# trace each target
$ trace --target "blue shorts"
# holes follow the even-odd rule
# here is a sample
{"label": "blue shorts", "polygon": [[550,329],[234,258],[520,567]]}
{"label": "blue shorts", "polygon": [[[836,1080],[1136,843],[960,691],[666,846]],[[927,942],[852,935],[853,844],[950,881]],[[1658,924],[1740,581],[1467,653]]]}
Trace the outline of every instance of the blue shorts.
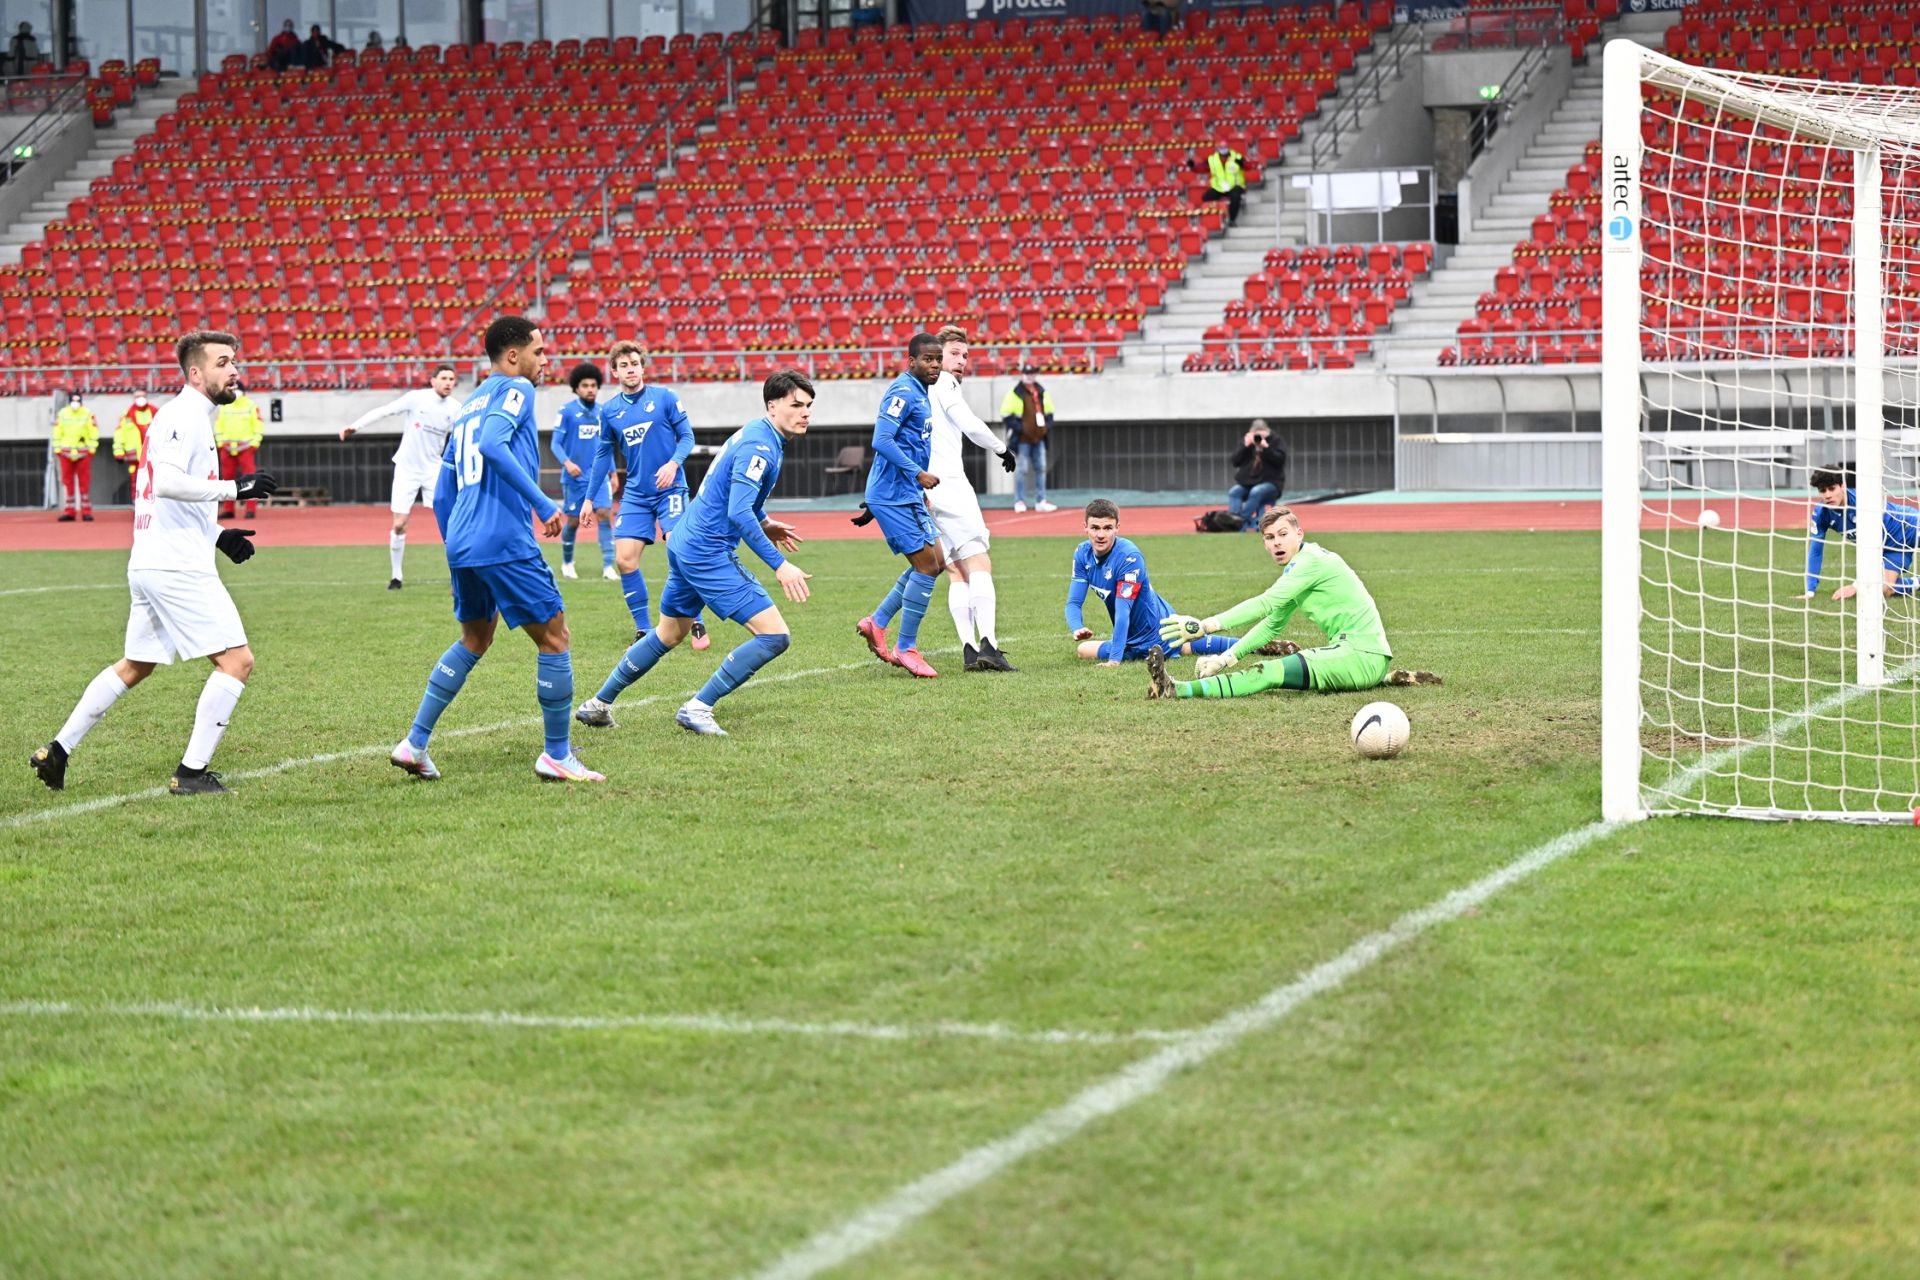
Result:
{"label": "blue shorts", "polygon": [[656,525],[663,536],[670,535],[685,514],[688,498],[686,489],[678,487],[664,491],[650,488],[643,491],[630,484],[623,493],[614,525],[614,538],[636,539],[650,544],[655,541]]}
{"label": "blue shorts", "polygon": [[481,621],[499,612],[509,627],[517,629],[531,623],[543,623],[563,611],[564,603],[551,570],[544,559],[537,556],[491,565],[451,568],[455,618],[463,623]]}
{"label": "blue shorts", "polygon": [[659,616],[691,619],[699,617],[703,607],[717,615],[742,624],[760,612],[773,607],[774,602],[762,584],[744,569],[736,555],[729,554],[722,559],[704,559],[690,562],[674,553],[674,544],[668,543],[668,577],[659,599]]}
{"label": "blue shorts", "polygon": [[[587,497],[588,475],[583,475],[576,477],[562,472],[563,491],[562,509],[565,515],[578,517]],[[600,488],[591,505],[597,511],[608,510],[612,505],[610,481],[603,480]]]}
{"label": "blue shorts", "polygon": [[906,505],[870,504],[869,508],[886,540],[889,549],[897,554],[910,555],[939,540],[931,515],[924,503]]}

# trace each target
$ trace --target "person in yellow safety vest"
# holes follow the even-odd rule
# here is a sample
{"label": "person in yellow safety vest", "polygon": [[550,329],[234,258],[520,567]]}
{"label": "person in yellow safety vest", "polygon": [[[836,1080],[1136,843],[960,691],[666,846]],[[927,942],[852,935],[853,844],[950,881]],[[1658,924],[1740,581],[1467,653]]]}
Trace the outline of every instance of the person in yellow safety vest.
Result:
{"label": "person in yellow safety vest", "polygon": [[1246,187],[1246,180],[1244,168],[1245,157],[1224,138],[1218,141],[1216,150],[1206,156],[1204,166],[1197,161],[1191,166],[1196,170],[1204,170],[1208,175],[1208,187],[1202,196],[1202,202],[1228,201],[1228,226],[1234,226],[1240,213]]}
{"label": "person in yellow safety vest", "polygon": [[79,392],[70,393],[68,403],[57,414],[53,431],[52,446],[57,457],[63,493],[63,512],[57,519],[62,522],[93,521],[91,494],[91,470],[93,455],[101,442],[102,432],[93,414],[83,403]]}
{"label": "person in yellow safety vest", "polygon": [[[263,441],[263,423],[257,405],[241,390],[232,402],[217,408],[214,426],[215,445],[219,453],[221,479],[234,479],[256,471],[256,451]],[[245,503],[245,517],[251,520],[258,516],[257,502],[250,498]],[[234,505],[230,500],[221,507],[218,519],[232,519],[235,514]]]}
{"label": "person in yellow safety vest", "polygon": [[149,401],[145,391],[136,391],[133,402],[120,418],[113,437],[114,457],[127,464],[130,478],[136,470],[147,432],[157,410]]}

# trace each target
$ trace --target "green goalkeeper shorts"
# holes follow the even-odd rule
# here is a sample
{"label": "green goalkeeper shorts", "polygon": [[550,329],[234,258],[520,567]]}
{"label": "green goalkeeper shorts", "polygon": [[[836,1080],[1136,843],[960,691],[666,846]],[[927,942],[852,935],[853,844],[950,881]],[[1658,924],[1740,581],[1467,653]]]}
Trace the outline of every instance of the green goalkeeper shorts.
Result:
{"label": "green goalkeeper shorts", "polygon": [[1389,670],[1390,655],[1362,651],[1342,642],[1336,642],[1327,646],[1302,650],[1300,655],[1306,662],[1312,689],[1322,692],[1370,690],[1380,685]]}

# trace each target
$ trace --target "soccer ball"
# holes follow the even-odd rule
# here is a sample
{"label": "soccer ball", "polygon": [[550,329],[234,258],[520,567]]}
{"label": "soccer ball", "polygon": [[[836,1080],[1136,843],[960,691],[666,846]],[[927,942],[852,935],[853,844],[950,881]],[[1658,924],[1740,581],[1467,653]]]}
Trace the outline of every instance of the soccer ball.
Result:
{"label": "soccer ball", "polygon": [[1365,758],[1378,759],[1396,756],[1407,743],[1410,733],[1410,724],[1404,711],[1395,704],[1383,701],[1368,704],[1355,714],[1349,729],[1356,752]]}
{"label": "soccer ball", "polygon": [[1706,508],[1699,513],[1698,522],[1700,526],[1708,528],[1718,527],[1721,523],[1721,518],[1716,509]]}

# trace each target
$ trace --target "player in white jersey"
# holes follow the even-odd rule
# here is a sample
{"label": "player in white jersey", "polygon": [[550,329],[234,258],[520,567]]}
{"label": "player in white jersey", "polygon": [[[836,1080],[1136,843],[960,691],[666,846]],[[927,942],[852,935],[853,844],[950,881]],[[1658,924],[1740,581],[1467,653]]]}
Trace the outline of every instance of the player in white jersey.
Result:
{"label": "player in white jersey", "polygon": [[63,790],[69,755],[123,693],[175,658],[209,658],[214,668],[201,694],[186,751],[168,786],[173,794],[225,793],[228,789],[207,769],[255,662],[237,610],[214,566],[216,549],[238,564],[255,554],[248,529],[220,529],[215,521],[217,504],[264,500],[276,490],[275,481],[263,472],[222,481],[213,431],[215,406],[234,402],[238,384],[237,338],[224,332],[194,331],[179,338],[175,349],[187,381],[179,394],[161,408],[151,424],[134,481],[134,539],[127,572],[132,601],[123,658],[95,676],[55,739],[30,755],[30,764],[48,788]]}
{"label": "player in white jersey", "polygon": [[1015,455],[964,402],[959,383],[968,371],[969,347],[964,331],[949,324],[935,335],[942,344],[942,373],[929,391],[933,423],[928,469],[941,482],[927,493],[927,501],[950,571],[948,606],[963,645],[964,667],[970,671],[1015,671],[996,643],[996,597],[988,551],[990,539],[975,491],[966,476],[962,459],[962,435],[999,457],[1005,471],[1014,471]]}
{"label": "player in white jersey", "polygon": [[405,412],[408,423],[392,461],[395,469],[390,505],[393,520],[390,535],[391,575],[388,590],[400,590],[403,585],[403,564],[407,527],[414,504],[431,505],[449,432],[462,402],[452,396],[458,376],[453,365],[442,363],[436,366],[428,387],[415,390],[365,414],[340,431],[342,441],[376,421]]}

